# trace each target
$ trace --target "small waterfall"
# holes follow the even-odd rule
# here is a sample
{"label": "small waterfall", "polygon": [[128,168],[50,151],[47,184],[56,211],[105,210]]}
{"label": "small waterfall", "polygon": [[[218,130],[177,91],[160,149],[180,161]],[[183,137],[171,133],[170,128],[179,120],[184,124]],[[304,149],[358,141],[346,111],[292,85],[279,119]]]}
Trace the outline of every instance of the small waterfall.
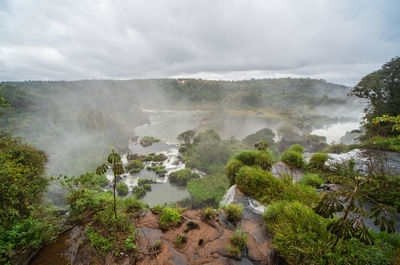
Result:
{"label": "small waterfall", "polygon": [[234,197],[236,193],[236,185],[233,185],[228,189],[223,197],[223,198],[220,203],[220,206],[225,205],[227,205],[233,202]]}

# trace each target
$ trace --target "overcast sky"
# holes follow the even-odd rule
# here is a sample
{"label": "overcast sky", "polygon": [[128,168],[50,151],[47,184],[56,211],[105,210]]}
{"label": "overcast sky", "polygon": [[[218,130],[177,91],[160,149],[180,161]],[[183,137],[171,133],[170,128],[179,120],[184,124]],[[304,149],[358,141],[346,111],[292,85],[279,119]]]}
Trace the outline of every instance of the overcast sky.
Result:
{"label": "overcast sky", "polygon": [[192,77],[208,79],[233,79],[281,77],[310,77],[353,86],[365,75],[377,69],[392,58],[400,55],[400,0],[394,0],[241,0],[161,0],[157,1],[149,0],[0,0],[0,80],[41,80],[116,79],[174,77]]}

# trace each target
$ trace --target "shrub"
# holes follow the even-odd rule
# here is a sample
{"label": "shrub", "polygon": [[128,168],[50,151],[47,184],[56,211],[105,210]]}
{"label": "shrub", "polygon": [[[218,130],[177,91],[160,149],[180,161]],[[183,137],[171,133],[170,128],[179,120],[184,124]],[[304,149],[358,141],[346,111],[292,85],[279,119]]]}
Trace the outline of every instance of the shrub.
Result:
{"label": "shrub", "polygon": [[129,190],[128,191],[128,186],[123,182],[122,182],[118,184],[116,188],[119,195],[124,195],[128,194]]}
{"label": "shrub", "polygon": [[285,162],[286,164],[300,168],[303,168],[305,165],[305,161],[302,153],[288,149],[283,154],[281,158],[281,161]]}
{"label": "shrub", "polygon": [[170,173],[168,177],[169,177],[169,181],[178,185],[186,185],[189,180],[191,179],[193,174],[192,173],[191,169],[187,168],[180,170]]}
{"label": "shrub", "polygon": [[313,168],[319,169],[323,169],[325,165],[325,162],[329,159],[328,154],[324,153],[314,153],[310,160],[309,166]]}
{"label": "shrub", "polygon": [[146,209],[147,207],[144,203],[129,196],[130,197],[126,197],[123,201],[123,207],[124,211],[128,213],[133,212],[139,211],[143,209]]}
{"label": "shrub", "polygon": [[162,209],[160,216],[159,221],[158,221],[161,228],[161,229],[166,230],[167,230],[170,228],[177,226],[181,221],[182,217],[181,211],[180,209],[176,209],[167,207]]}
{"label": "shrub", "polygon": [[105,238],[94,230],[92,226],[91,228],[90,224],[86,229],[85,234],[89,240],[90,243],[99,253],[104,255],[106,252],[110,250],[113,244],[112,243],[109,239]]}
{"label": "shrub", "polygon": [[216,174],[212,175],[209,175],[202,178],[193,179],[188,182],[187,185],[188,190],[193,200],[197,206],[217,206],[222,199],[225,193],[228,188],[228,180],[224,175],[220,174]]}
{"label": "shrub", "polygon": [[151,189],[152,189],[150,184],[147,183],[143,185],[143,189],[146,191],[151,191]]}
{"label": "shrub", "polygon": [[216,212],[213,208],[207,207],[204,211],[202,215],[202,219],[206,221],[209,220],[213,220],[215,218]]}
{"label": "shrub", "polygon": [[267,195],[272,200],[278,196],[282,191],[282,186],[279,180],[270,173],[259,168],[244,166],[239,171],[236,176],[236,183],[240,190],[245,194],[252,197],[257,198]]}
{"label": "shrub", "polygon": [[131,172],[131,171],[133,172],[137,172],[144,168],[144,163],[139,160],[131,160],[133,161],[129,161],[125,166],[125,169]]}
{"label": "shrub", "polygon": [[320,175],[314,174],[305,174],[300,181],[301,184],[315,187],[319,187],[324,181],[318,176]]}
{"label": "shrub", "polygon": [[157,139],[150,136],[145,136],[140,139],[140,144],[145,147],[152,145],[153,142],[159,142],[160,140],[161,139]]}
{"label": "shrub", "polygon": [[124,247],[128,249],[128,250],[132,249],[136,249],[135,241],[136,239],[136,231],[134,227],[133,228],[131,232],[126,238],[124,243]]}
{"label": "shrub", "polygon": [[244,165],[251,166],[259,166],[264,169],[266,170],[270,168],[274,162],[274,158],[272,152],[268,150],[263,150],[259,151],[245,151],[238,154],[235,158],[237,160],[241,161]]}
{"label": "shrub", "polygon": [[247,243],[247,234],[244,232],[239,228],[237,228],[234,233],[234,235],[230,237],[230,241],[231,241],[233,245],[239,247],[239,249],[242,249],[246,247]]}
{"label": "shrub", "polygon": [[230,160],[229,160],[225,167],[225,173],[229,180],[230,185],[232,185],[236,183],[236,174],[243,165],[244,164],[240,161],[236,159],[232,159]]}
{"label": "shrub", "polygon": [[304,153],[304,149],[302,145],[298,144],[293,144],[295,145],[290,146],[288,150],[297,152],[302,153]]}
{"label": "shrub", "polygon": [[139,186],[134,186],[132,192],[133,194],[136,199],[139,199],[145,196],[146,192],[144,188]]}
{"label": "shrub", "polygon": [[327,226],[333,220],[324,218],[318,215],[310,208],[296,201],[292,202],[280,201],[269,205],[264,214],[263,218],[266,225],[269,230],[274,233],[273,244],[277,248],[284,259],[290,264],[371,264],[390,264],[391,257],[400,245],[400,237],[396,234],[388,234],[384,232],[378,233],[372,232],[375,241],[375,245],[365,245],[355,238],[341,241],[332,252],[331,248],[334,238],[327,230]]}
{"label": "shrub", "polygon": [[183,234],[179,234],[176,238],[175,242],[178,248],[182,247],[187,241],[187,239],[185,235]]}
{"label": "shrub", "polygon": [[104,187],[108,185],[109,182],[106,176],[104,175],[97,175],[97,173],[94,177],[94,183],[100,186],[100,187]]}
{"label": "shrub", "polygon": [[162,212],[163,208],[163,207],[159,205],[155,205],[157,206],[154,206],[151,210],[153,214],[160,214]]}
{"label": "shrub", "polygon": [[224,210],[228,220],[229,221],[233,223],[237,223],[241,218],[242,210],[243,212],[243,207],[241,204],[237,205],[233,204],[229,204],[224,206],[223,205],[223,210]]}
{"label": "shrub", "polygon": [[335,145],[330,145],[324,149],[325,152],[330,153],[338,154],[348,152],[349,150],[349,146],[344,144],[333,144]]}

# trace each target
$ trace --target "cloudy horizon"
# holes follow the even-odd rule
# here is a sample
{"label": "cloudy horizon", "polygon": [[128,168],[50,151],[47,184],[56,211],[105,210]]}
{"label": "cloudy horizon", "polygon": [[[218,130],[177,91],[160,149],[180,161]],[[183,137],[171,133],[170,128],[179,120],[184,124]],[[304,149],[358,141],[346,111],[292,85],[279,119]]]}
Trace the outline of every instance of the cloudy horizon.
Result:
{"label": "cloudy horizon", "polygon": [[237,0],[195,1],[181,0],[161,1],[83,0],[79,1],[21,0],[0,0],[0,81],[160,78],[192,78],[234,80],[257,78],[304,77],[323,79],[329,82],[353,86],[365,75],[378,69],[383,64],[400,55],[400,2],[395,0],[350,1],[342,0],[309,0],[301,1],[291,0],[241,1]]}

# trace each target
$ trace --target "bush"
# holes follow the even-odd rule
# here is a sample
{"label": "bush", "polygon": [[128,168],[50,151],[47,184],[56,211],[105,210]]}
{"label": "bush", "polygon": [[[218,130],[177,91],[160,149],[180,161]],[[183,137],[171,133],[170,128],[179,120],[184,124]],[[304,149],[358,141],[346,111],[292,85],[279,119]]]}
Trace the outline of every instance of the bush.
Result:
{"label": "bush", "polygon": [[237,160],[241,161],[244,165],[251,166],[259,166],[265,170],[269,169],[272,165],[274,162],[274,158],[272,152],[268,150],[263,150],[259,151],[245,151],[238,154],[235,158]]}
{"label": "bush", "polygon": [[126,197],[123,201],[123,208],[126,213],[135,212],[139,211],[143,209],[146,209],[147,207],[144,203],[129,196],[130,197]]}
{"label": "bush", "polygon": [[128,191],[129,193],[128,186],[124,183],[122,182],[118,184],[116,188],[118,193],[118,194],[123,196],[127,194],[128,194]]}
{"label": "bush", "polygon": [[216,212],[213,208],[207,207],[204,211],[202,215],[202,219],[206,221],[211,220],[213,220],[215,218]]}
{"label": "bush", "polygon": [[288,150],[297,152],[302,153],[304,153],[304,149],[302,145],[298,144],[293,144],[295,145],[290,146]]}
{"label": "bush", "polygon": [[268,206],[263,217],[266,227],[274,233],[273,244],[279,251],[281,256],[290,264],[371,264],[390,264],[391,257],[397,248],[400,247],[400,239],[398,235],[394,234],[390,235],[386,233],[372,233],[375,241],[375,245],[365,245],[355,238],[341,241],[333,251],[331,248],[335,238],[327,230],[327,225],[333,220],[324,218],[318,215],[310,208],[296,201],[292,202],[280,201]]}
{"label": "bush", "polygon": [[234,235],[230,237],[230,240],[234,246],[237,246],[240,250],[246,247],[247,243],[247,234],[244,232],[239,228],[237,228],[234,233]]}
{"label": "bush", "polygon": [[106,252],[110,250],[113,244],[112,243],[109,239],[105,238],[94,230],[89,224],[88,227],[86,229],[85,234],[89,240],[90,243],[99,253],[104,255]]}
{"label": "bush", "polygon": [[324,152],[337,154],[344,153],[349,151],[349,146],[344,144],[332,144],[334,145],[330,145],[324,149]]}
{"label": "bush", "polygon": [[305,165],[306,164],[302,153],[288,149],[283,154],[281,158],[281,161],[285,162],[286,164],[300,168],[303,168]]}
{"label": "bush", "polygon": [[318,176],[320,175],[314,174],[305,174],[300,181],[301,184],[315,187],[319,187],[324,181]]}
{"label": "bush", "polygon": [[163,207],[159,205],[155,205],[157,206],[154,206],[151,210],[153,214],[161,214],[161,213],[163,209]]}
{"label": "bush", "polygon": [[147,183],[143,185],[143,189],[146,191],[151,191],[151,189],[152,189],[150,184]]}
{"label": "bush", "polygon": [[189,180],[192,179],[193,175],[191,169],[187,168],[180,170],[170,173],[168,177],[169,177],[169,181],[178,185],[186,185]]}
{"label": "bush", "polygon": [[254,198],[268,197],[271,201],[279,197],[283,190],[283,186],[280,180],[273,176],[270,172],[262,170],[261,168],[250,167],[248,166],[243,166],[239,171],[236,176],[236,183],[239,189],[246,195],[250,196]]}
{"label": "bush", "polygon": [[136,199],[139,199],[145,196],[146,192],[144,188],[139,186],[134,186],[132,192],[133,194]]}
{"label": "bush", "polygon": [[314,153],[310,160],[309,166],[313,168],[320,169],[322,170],[324,168],[325,164],[325,162],[329,159],[328,154],[324,153]]}
{"label": "bush", "polygon": [[180,209],[176,209],[167,207],[162,209],[159,220],[159,224],[162,230],[167,230],[178,225],[181,221],[183,216],[182,217],[181,211]]}
{"label": "bush", "polygon": [[222,199],[225,193],[228,188],[228,180],[224,175],[220,174],[216,174],[212,175],[209,175],[202,178],[193,179],[188,182],[187,185],[188,190],[193,200],[197,206],[217,206]]}
{"label": "bush", "polygon": [[161,139],[157,139],[150,136],[145,136],[140,139],[140,144],[145,147],[152,145],[153,142],[159,142],[160,140]]}
{"label": "bush", "polygon": [[230,159],[226,165],[225,168],[225,173],[229,180],[230,185],[232,185],[236,183],[236,174],[240,169],[243,165],[244,164],[240,161],[236,159]]}
{"label": "bush", "polygon": [[233,223],[237,223],[241,218],[242,210],[243,212],[243,207],[241,204],[237,205],[233,204],[229,204],[224,206],[223,205],[223,210],[224,210],[228,220],[229,221]]}
{"label": "bush", "polygon": [[109,182],[106,176],[104,175],[95,175],[94,178],[94,183],[95,183],[101,187],[103,187],[107,186]]}
{"label": "bush", "polygon": [[131,161],[130,161],[125,165],[125,169],[131,172],[135,172],[135,173],[139,171],[144,168],[144,163],[139,160],[133,160]]}

